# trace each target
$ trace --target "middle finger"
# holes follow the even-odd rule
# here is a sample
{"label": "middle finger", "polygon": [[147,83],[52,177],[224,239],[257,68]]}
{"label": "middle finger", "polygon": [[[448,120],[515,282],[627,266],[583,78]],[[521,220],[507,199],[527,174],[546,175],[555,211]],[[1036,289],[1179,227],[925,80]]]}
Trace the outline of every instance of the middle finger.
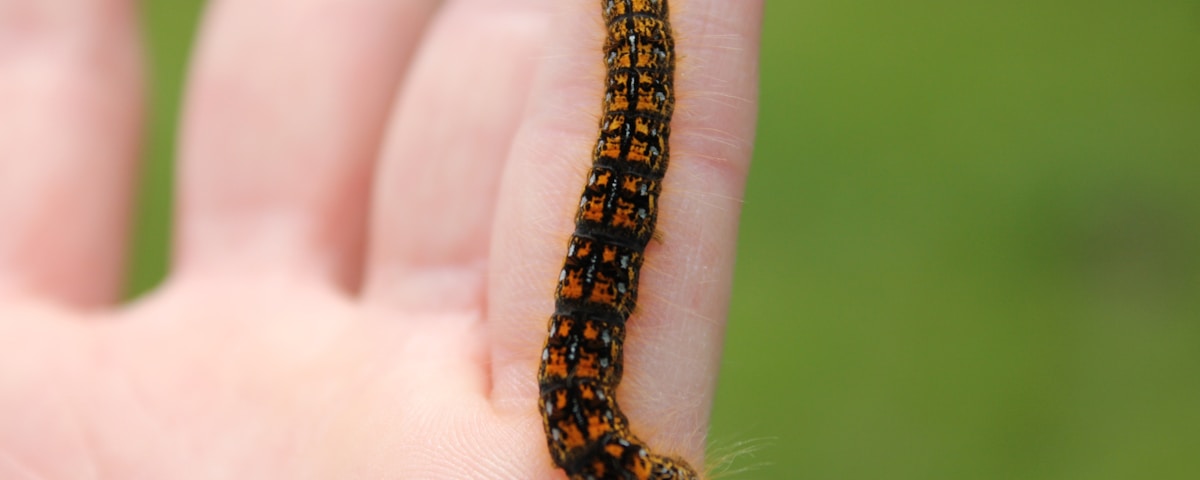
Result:
{"label": "middle finger", "polygon": [[500,173],[530,90],[534,68],[549,21],[545,0],[495,1],[463,0],[447,7],[433,25],[404,89],[397,100],[398,109],[389,131],[375,185],[365,299],[409,310],[436,311],[479,309],[482,304],[486,260]]}

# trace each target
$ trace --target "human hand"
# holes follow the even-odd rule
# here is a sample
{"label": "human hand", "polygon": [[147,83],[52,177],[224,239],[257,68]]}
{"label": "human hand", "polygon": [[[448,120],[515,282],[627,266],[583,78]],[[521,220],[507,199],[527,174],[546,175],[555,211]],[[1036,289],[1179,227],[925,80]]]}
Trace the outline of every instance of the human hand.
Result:
{"label": "human hand", "polygon": [[[550,460],[537,404],[536,374],[554,289],[595,138],[603,75],[599,2],[486,1],[257,0],[211,3],[192,69],[180,137],[173,270],[161,288],[131,305],[116,305],[140,120],[140,65],[132,0],[0,0],[0,454],[0,478],[562,478]],[[657,449],[701,464],[731,281],[736,224],[753,135],[760,1],[692,0],[672,7],[679,63],[671,163],[660,204],[659,237],[647,250],[637,310],[630,321],[620,398],[636,432]]]}

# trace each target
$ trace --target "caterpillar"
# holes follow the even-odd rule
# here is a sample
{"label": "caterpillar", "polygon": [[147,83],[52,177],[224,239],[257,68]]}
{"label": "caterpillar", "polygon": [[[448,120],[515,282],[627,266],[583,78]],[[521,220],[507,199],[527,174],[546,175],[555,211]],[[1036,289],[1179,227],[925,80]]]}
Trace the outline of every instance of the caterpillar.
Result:
{"label": "caterpillar", "polygon": [[555,293],[555,312],[551,317],[538,375],[540,391],[539,405],[552,459],[573,480],[635,479],[639,480],[696,479],[700,478],[683,460],[654,453],[633,434],[615,396],[623,371],[623,347],[628,321],[636,306],[639,276],[645,247],[654,234],[661,183],[668,166],[670,123],[674,108],[673,82],[675,63],[674,41],[668,18],[667,0],[601,0],[607,33],[603,48],[607,79],[599,135],[592,157],[592,163],[575,218],[575,226]]}

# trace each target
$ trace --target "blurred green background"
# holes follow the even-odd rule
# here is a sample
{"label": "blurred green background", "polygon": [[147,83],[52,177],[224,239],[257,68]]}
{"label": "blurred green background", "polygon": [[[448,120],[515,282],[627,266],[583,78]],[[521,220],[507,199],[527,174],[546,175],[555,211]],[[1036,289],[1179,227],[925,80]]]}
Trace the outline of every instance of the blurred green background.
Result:
{"label": "blurred green background", "polygon": [[[756,448],[733,464],[730,478],[764,479],[1200,479],[1200,1],[818,1],[778,0],[766,6],[759,138],[746,201],[728,340],[712,434],[714,456]],[[141,199],[131,293],[153,286],[165,272],[171,151],[185,58],[201,6],[198,0],[145,1],[153,80],[153,129]]]}

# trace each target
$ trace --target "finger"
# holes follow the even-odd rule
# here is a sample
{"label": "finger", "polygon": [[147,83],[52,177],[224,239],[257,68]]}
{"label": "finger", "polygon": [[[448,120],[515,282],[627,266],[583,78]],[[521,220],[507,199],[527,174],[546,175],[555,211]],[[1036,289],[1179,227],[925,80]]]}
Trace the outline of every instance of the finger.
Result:
{"label": "finger", "polygon": [[547,16],[541,0],[518,2],[461,1],[446,8],[433,25],[399,98],[375,180],[365,298],[409,309],[435,310],[475,308],[482,304],[484,270],[499,177],[531,85],[533,68],[546,30]]}
{"label": "finger", "polygon": [[121,0],[0,0],[0,294],[20,292],[89,307],[114,301],[120,293],[131,183],[141,120],[140,109],[141,65],[137,41],[134,2]]}
{"label": "finger", "polygon": [[[659,199],[658,236],[646,249],[635,311],[628,322],[620,403],[637,435],[666,452],[676,452],[693,461],[701,459],[722,341],[731,280],[737,222],[752,145],[756,96],[758,37],[762,4],[754,1],[694,0],[671,2],[671,16],[678,59],[675,76],[676,105],[670,140],[670,164]],[[554,308],[553,295],[594,144],[604,71],[600,51],[603,33],[598,8],[589,3],[564,9],[564,19],[555,22],[561,51],[550,54],[531,100],[531,114],[518,133],[498,208],[496,236],[489,293],[491,328],[498,341],[494,351],[493,401],[504,408],[529,409],[538,395],[536,375],[548,317]]]}
{"label": "finger", "polygon": [[216,2],[208,11],[190,81],[182,134],[177,266],[180,273],[290,274],[330,281],[351,289],[358,278],[369,175],[390,101],[424,25],[438,3],[434,0],[248,0]]}

